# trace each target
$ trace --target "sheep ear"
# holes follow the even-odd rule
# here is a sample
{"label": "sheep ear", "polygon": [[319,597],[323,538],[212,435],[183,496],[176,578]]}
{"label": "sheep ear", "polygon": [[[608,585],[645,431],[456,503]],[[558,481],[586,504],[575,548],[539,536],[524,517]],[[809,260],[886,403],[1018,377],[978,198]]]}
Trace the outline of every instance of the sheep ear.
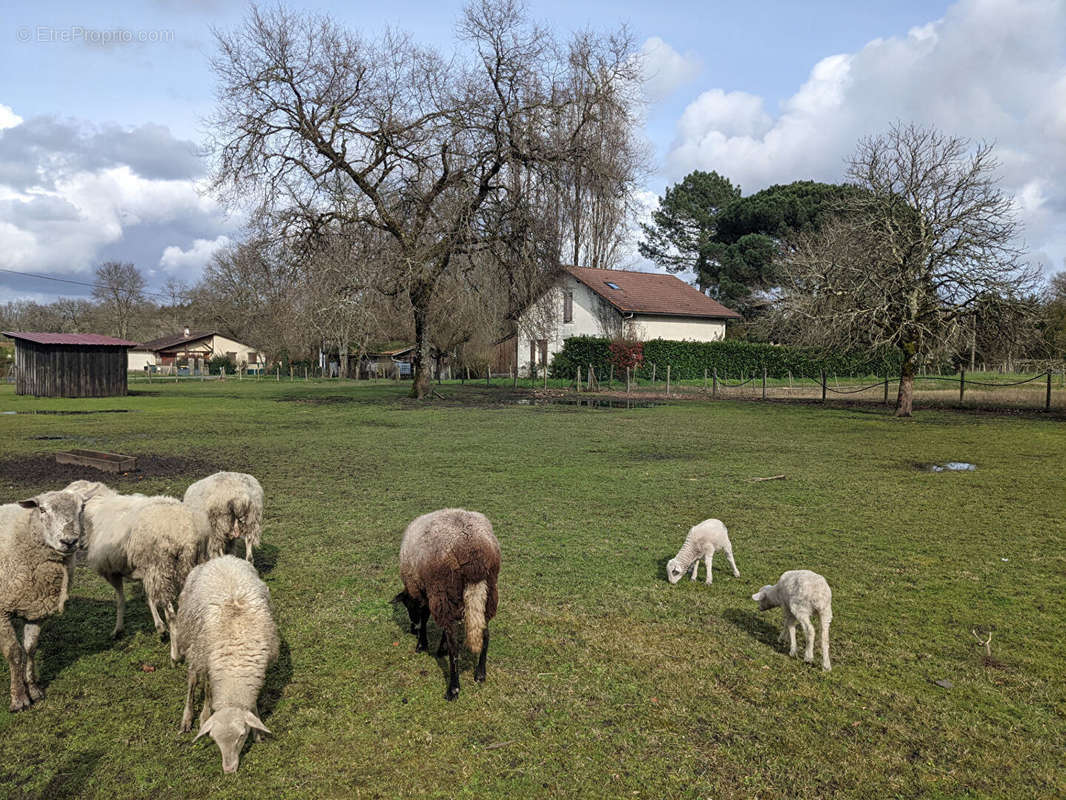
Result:
{"label": "sheep ear", "polygon": [[214,724],[214,717],[212,714],[201,726],[197,734],[193,740],[193,744],[203,736],[210,733]]}
{"label": "sheep ear", "polygon": [[761,600],[762,596],[762,594],[761,589],[760,591],[752,595],[751,594],[751,599],[755,601],[757,601]]}
{"label": "sheep ear", "polygon": [[31,509],[39,506],[38,502],[36,498],[30,498],[23,500],[17,502],[23,508]]}
{"label": "sheep ear", "polygon": [[245,713],[245,722],[251,728],[272,735],[270,730],[266,728],[259,718],[250,710]]}

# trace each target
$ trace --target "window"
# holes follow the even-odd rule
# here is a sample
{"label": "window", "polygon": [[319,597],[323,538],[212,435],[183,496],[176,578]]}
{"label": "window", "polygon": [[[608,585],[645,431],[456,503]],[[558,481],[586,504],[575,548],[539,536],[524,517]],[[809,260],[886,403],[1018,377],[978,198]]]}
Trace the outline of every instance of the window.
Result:
{"label": "window", "polygon": [[616,290],[620,290],[619,286],[613,282],[607,281],[605,281],[605,285],[612,289]]}
{"label": "window", "polygon": [[563,323],[571,323],[573,320],[573,292],[568,290],[564,292]]}

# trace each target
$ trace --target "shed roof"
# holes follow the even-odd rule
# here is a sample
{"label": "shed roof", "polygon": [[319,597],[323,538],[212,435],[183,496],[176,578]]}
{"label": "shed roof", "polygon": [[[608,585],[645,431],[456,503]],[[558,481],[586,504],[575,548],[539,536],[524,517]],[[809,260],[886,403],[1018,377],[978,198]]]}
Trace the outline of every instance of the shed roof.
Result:
{"label": "shed roof", "polygon": [[567,266],[565,270],[621,312],[720,319],[741,319],[740,314],[722,305],[673,275],[666,274]]}
{"label": "shed roof", "polygon": [[132,341],[96,334],[72,334],[41,332],[22,332],[2,331],[3,335],[16,340],[20,339],[40,344],[52,344],[56,345],[136,347],[137,343]]}

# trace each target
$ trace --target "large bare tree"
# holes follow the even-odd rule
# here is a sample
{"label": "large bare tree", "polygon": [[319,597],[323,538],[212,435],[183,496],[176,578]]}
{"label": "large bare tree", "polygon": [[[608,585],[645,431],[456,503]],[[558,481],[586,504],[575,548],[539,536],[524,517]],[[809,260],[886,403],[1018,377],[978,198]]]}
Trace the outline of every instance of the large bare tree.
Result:
{"label": "large bare tree", "polygon": [[1013,298],[1031,290],[1035,273],[1023,260],[1010,198],[997,186],[991,144],[978,144],[913,125],[897,124],[885,134],[862,140],[850,162],[848,177],[859,189],[842,201],[837,217],[817,231],[794,238],[786,250],[780,306],[798,337],[811,343],[839,347],[899,348],[902,364],[896,415],[911,415],[915,371],[920,357],[960,350],[972,325],[972,310],[990,297]]}
{"label": "large bare tree", "polygon": [[528,209],[538,190],[556,180],[561,168],[587,157],[586,128],[623,98],[613,86],[634,81],[638,70],[627,35],[579,36],[567,45],[526,20],[522,8],[511,0],[483,0],[468,7],[458,27],[460,51],[448,57],[419,45],[393,31],[367,42],[326,17],[253,9],[242,29],[218,36],[220,50],[212,63],[221,85],[213,124],[218,160],[215,188],[245,199],[255,194],[264,206],[295,205],[316,213],[321,223],[363,224],[388,234],[390,273],[382,276],[382,291],[405,294],[410,302],[416,346],[413,396],[423,397],[428,390],[429,323],[434,297],[443,278],[455,274],[460,257],[484,251],[522,226],[501,225],[514,209]]}
{"label": "large bare tree", "polygon": [[92,292],[93,298],[98,301],[113,334],[119,338],[128,339],[131,326],[145,299],[144,290],[146,283],[142,274],[132,263],[110,261],[102,264],[95,270],[95,280]]}

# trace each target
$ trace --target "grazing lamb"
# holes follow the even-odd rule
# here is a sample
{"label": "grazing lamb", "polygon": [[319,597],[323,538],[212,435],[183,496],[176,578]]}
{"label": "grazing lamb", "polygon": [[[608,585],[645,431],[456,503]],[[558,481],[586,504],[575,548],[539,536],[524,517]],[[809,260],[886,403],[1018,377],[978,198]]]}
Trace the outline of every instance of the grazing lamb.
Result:
{"label": "grazing lamb", "polygon": [[[201,560],[208,533],[208,523],[204,514],[171,497],[119,494],[102,483],[75,481],[67,487],[85,499],[82,515],[87,552],[86,563],[112,585],[116,594],[116,624],[111,636],[118,637],[124,630],[125,599],[123,580],[142,580],[146,597],[156,630],[162,634],[172,622],[175,602],[188,573]],[[166,621],[160,616],[161,608]]]}
{"label": "grazing lamb", "polygon": [[184,495],[184,502],[202,509],[208,516],[213,531],[208,556],[215,557],[225,552],[229,542],[243,536],[245,545],[245,558],[251,562],[254,547],[258,547],[261,541],[264,495],[261,485],[252,475],[235,472],[218,472],[190,485]]}
{"label": "grazing lamb", "polygon": [[[18,503],[0,505],[0,646],[9,666],[10,676],[11,712],[17,712],[42,699],[45,695],[37,684],[34,659],[42,621],[53,614],[62,614],[67,599],[74,570],[74,558],[82,536],[81,516],[82,500],[77,494],[62,491],[44,493]],[[11,618],[24,619],[23,642],[18,641]]]}
{"label": "grazing lamb", "polygon": [[404,588],[394,599],[405,604],[411,620],[411,632],[419,634],[416,652],[428,650],[426,627],[430,614],[443,632],[437,654],[438,658],[447,650],[450,667],[449,683],[445,698],[452,701],[458,697],[460,689],[457,667],[457,648],[455,623],[465,617],[467,647],[480,658],[474,673],[474,681],[485,682],[489,635],[487,624],[495,615],[498,603],[497,581],[501,557],[500,548],[489,520],[482,514],[461,509],[443,509],[416,518],[405,530],[400,551],[400,570]]}
{"label": "grazing lamb", "polygon": [[803,629],[806,642],[804,660],[808,663],[813,662],[815,631],[810,619],[813,612],[820,617],[822,665],[824,671],[831,670],[829,651],[829,629],[832,618],[831,600],[833,595],[825,578],[809,570],[793,570],[784,572],[776,585],[763,587],[751,597],[759,603],[760,612],[779,606],[783,609],[783,628],[779,640],[784,642],[787,635],[790,646],[789,656],[795,656],[797,652],[796,635],[797,622]]}
{"label": "grazing lamb", "polygon": [[269,588],[259,578],[254,567],[244,560],[229,555],[207,561],[191,571],[181,592],[175,635],[172,641],[172,657],[188,663],[188,688],[181,726],[183,732],[191,731],[195,690],[200,682],[204,681],[204,703],[200,718],[200,729],[193,742],[208,733],[221,750],[223,772],[230,773],[237,771],[240,753],[249,732],[254,730],[256,742],[269,731],[258,717],[257,700],[268,666],[277,660],[279,649],[278,633],[271,613]]}
{"label": "grazing lamb", "polygon": [[676,584],[691,565],[692,569],[691,580],[696,581],[700,558],[706,562],[706,584],[712,584],[712,556],[718,549],[725,553],[735,577],[741,577],[733,556],[731,543],[725,526],[719,519],[708,519],[691,528],[681,548],[675,557],[667,563],[667,576],[670,584]]}

